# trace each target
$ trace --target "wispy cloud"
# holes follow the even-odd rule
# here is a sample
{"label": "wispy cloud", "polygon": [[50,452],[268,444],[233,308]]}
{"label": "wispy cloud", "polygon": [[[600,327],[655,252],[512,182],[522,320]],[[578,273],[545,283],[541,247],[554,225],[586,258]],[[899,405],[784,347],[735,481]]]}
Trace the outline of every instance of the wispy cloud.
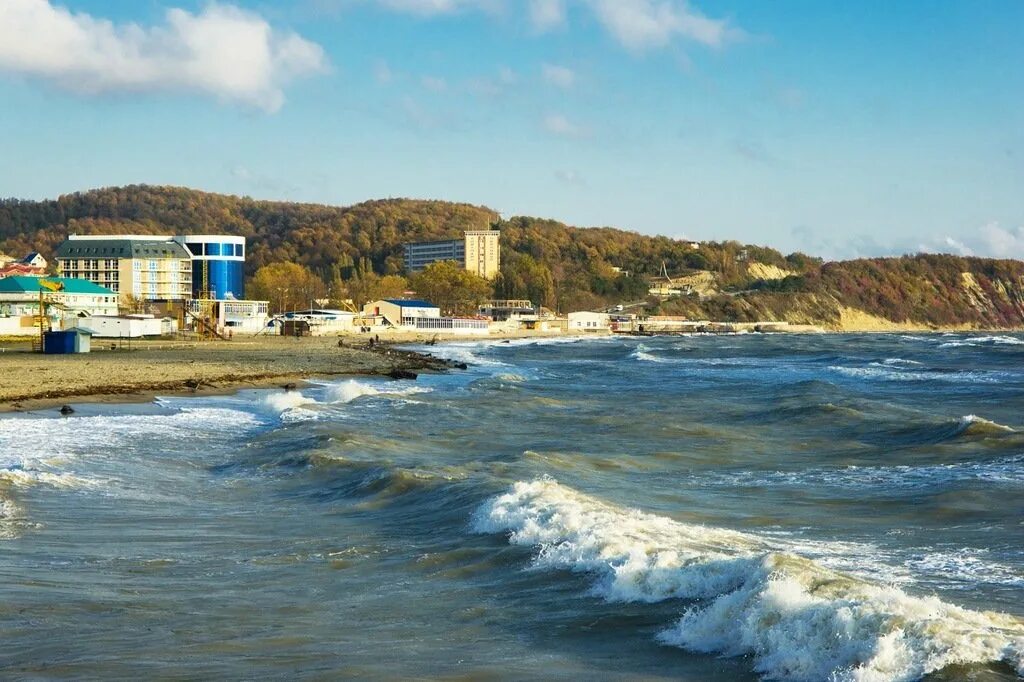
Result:
{"label": "wispy cloud", "polygon": [[955,235],[947,234],[943,236],[934,235],[913,237],[879,238],[864,234],[850,234],[840,237],[836,231],[814,229],[804,226],[794,228],[790,233],[802,251],[835,259],[888,256],[922,253],[942,253],[968,257],[972,256],[989,258],[1018,259],[1024,258],[1024,224],[1015,228],[1001,226],[1000,222],[992,221],[966,233]]}
{"label": "wispy cloud", "polygon": [[1024,224],[1015,228],[1003,227],[998,221],[993,221],[984,225],[976,231],[970,234],[963,235],[958,239],[947,238],[947,243],[954,244],[960,247],[958,251],[962,255],[976,255],[997,258],[1012,258],[1017,259],[1024,258]]}
{"label": "wispy cloud", "polygon": [[565,0],[530,0],[528,8],[530,24],[538,31],[548,31],[565,24],[567,19],[567,12]]}
{"label": "wispy cloud", "polygon": [[743,32],[725,20],[708,18],[690,6],[688,2],[672,0],[584,0],[600,22],[618,42],[629,49],[644,50],[666,46],[677,37],[712,47],[719,47],[743,37]]}
{"label": "wispy cloud", "polygon": [[586,135],[586,130],[568,119],[564,115],[558,114],[549,114],[542,120],[542,128],[547,132],[553,135],[564,137],[581,137]]}
{"label": "wispy cloud", "polygon": [[448,14],[467,9],[494,9],[497,5],[499,0],[375,0],[383,7],[394,10],[428,16]]}
{"label": "wispy cloud", "polygon": [[374,78],[379,85],[387,85],[394,81],[395,75],[389,64],[383,60],[379,60],[374,64],[373,71]]}
{"label": "wispy cloud", "polygon": [[448,87],[447,81],[443,78],[434,76],[422,76],[420,80],[421,86],[432,92],[438,93],[446,91]]}
{"label": "wispy cloud", "polygon": [[467,86],[469,91],[474,94],[492,98],[501,96],[506,93],[518,83],[519,78],[515,71],[505,65],[498,70],[497,76],[482,76],[471,78],[468,82]]}
{"label": "wispy cloud", "polygon": [[[717,48],[743,38],[745,33],[726,19],[716,19],[705,16],[686,0],[528,0],[513,0],[510,6],[525,8],[526,20],[536,30],[543,32],[568,24],[570,9],[576,8],[590,13],[607,32],[620,44],[634,52],[664,47],[679,39]],[[427,17],[452,14],[468,10],[482,10],[498,15],[509,6],[501,0],[374,0],[378,5],[388,9]]]}
{"label": "wispy cloud", "polygon": [[567,185],[582,187],[586,185],[586,184],[582,176],[577,171],[568,169],[559,169],[554,172],[556,179]]}
{"label": "wispy cloud", "polygon": [[576,79],[576,73],[572,69],[562,66],[550,64],[543,64],[541,68],[543,78],[546,83],[564,89],[569,89],[574,86]]}
{"label": "wispy cloud", "polygon": [[735,140],[733,144],[733,151],[742,158],[748,161],[761,164],[774,165],[779,164],[779,159],[770,152],[760,140],[744,138]]}
{"label": "wispy cloud", "polygon": [[74,13],[47,0],[1,0],[0,5],[0,70],[45,79],[65,89],[85,94],[121,91],[193,91],[213,96],[220,100],[239,102],[271,112],[278,110],[284,102],[284,88],[297,78],[327,70],[327,61],[322,47],[290,31],[277,30],[257,14],[226,4],[210,4],[196,14],[180,9],[168,9],[161,25],[146,27],[131,23],[119,24],[84,13]]}

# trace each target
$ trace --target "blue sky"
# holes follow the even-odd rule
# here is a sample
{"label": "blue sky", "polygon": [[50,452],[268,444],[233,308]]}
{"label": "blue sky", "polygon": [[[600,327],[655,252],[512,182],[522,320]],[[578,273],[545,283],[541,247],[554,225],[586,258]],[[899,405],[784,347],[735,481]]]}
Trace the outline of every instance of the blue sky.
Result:
{"label": "blue sky", "polygon": [[837,258],[928,250],[1024,258],[1024,4],[1018,0],[889,2],[610,0],[325,0],[201,2],[190,0],[2,0],[0,9],[0,195],[42,199],[81,189],[132,183],[172,184],[264,198],[347,204],[374,198],[405,196],[484,203],[509,215],[537,215],[580,225],[612,225],[647,233],[704,239],[735,239]]}

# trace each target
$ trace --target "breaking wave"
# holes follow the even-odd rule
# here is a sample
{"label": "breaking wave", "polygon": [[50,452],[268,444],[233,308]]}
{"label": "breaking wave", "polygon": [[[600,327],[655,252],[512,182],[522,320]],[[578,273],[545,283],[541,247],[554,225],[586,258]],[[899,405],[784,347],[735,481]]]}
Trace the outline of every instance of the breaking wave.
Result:
{"label": "breaking wave", "polygon": [[677,623],[658,635],[661,642],[699,652],[751,657],[755,670],[768,679],[873,681],[914,680],[953,664],[1008,662],[1024,675],[1024,623],[1014,617],[988,612],[971,611],[931,597],[914,597],[896,587],[879,585],[831,570],[799,555],[778,551],[769,541],[750,534],[677,522],[670,519],[608,504],[547,479],[515,483],[511,490],[486,502],[475,514],[474,530],[484,533],[508,532],[511,544],[539,547],[534,565],[591,574],[596,578],[592,593],[612,602],[657,602],[673,598],[694,602]]}
{"label": "breaking wave", "polygon": [[430,392],[430,388],[415,386],[408,386],[401,388],[393,388],[389,385],[385,387],[378,387],[355,380],[349,380],[340,384],[328,385],[326,392],[326,401],[333,403],[348,403],[365,396],[385,396],[400,397]]}
{"label": "breaking wave", "polygon": [[1024,339],[1016,337],[1002,335],[1000,336],[993,336],[971,337],[964,339],[950,341],[939,344],[939,348],[974,347],[984,346],[1007,345],[1024,345]]}
{"label": "breaking wave", "polygon": [[962,417],[960,421],[961,433],[971,435],[983,435],[1016,433],[1015,429],[972,414]]}
{"label": "breaking wave", "polygon": [[[125,444],[133,443],[143,436],[169,442],[193,442],[198,438],[212,438],[235,437],[242,431],[257,427],[262,423],[253,413],[237,409],[196,407],[186,407],[162,414],[130,415],[103,415],[66,418],[16,418],[0,419],[0,466],[21,465],[27,462],[77,456],[83,453],[112,453]],[[159,402],[166,407],[170,403]],[[195,399],[185,398],[181,402]]]}
{"label": "breaking wave", "polygon": [[263,405],[278,413],[282,413],[286,411],[318,403],[315,399],[309,398],[297,391],[287,391],[283,392],[277,392],[266,395],[262,400]]}
{"label": "breaking wave", "polygon": [[630,353],[630,357],[637,360],[645,362],[664,363],[672,363],[671,359],[666,358],[655,355],[649,352],[651,349],[642,343],[641,343]]}
{"label": "breaking wave", "polygon": [[502,362],[480,356],[476,351],[484,350],[495,346],[496,342],[492,341],[480,341],[476,342],[459,342],[447,343],[436,346],[410,346],[413,350],[431,354],[437,357],[455,362],[461,362],[468,365],[487,366],[507,366]]}
{"label": "breaking wave", "polygon": [[837,365],[829,366],[829,370],[851,378],[871,380],[903,382],[934,381],[950,383],[997,383],[1002,380],[998,373],[977,371],[955,371],[947,372],[900,369],[896,367],[874,364],[864,367],[854,367]]}
{"label": "breaking wave", "polygon": [[859,489],[872,492],[890,493],[894,491],[923,491],[944,488],[954,484],[977,482],[1007,485],[1024,485],[1024,454],[989,461],[926,465],[862,466],[853,465],[841,468],[794,471],[756,472],[747,471],[731,473],[703,474],[693,479],[693,484],[756,487],[787,486],[816,489],[825,488]]}

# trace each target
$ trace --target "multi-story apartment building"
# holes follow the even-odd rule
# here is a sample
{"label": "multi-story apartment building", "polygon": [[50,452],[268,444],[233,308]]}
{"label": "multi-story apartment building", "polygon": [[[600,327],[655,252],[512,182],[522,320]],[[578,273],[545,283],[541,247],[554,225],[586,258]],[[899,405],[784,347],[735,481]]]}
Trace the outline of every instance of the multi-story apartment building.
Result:
{"label": "multi-story apartment building", "polygon": [[132,296],[146,300],[161,301],[183,300],[192,296],[192,260],[188,251],[180,244],[164,236],[99,236],[71,235],[57,250],[56,255],[59,271],[63,277],[85,279],[114,291],[121,297]]}
{"label": "multi-story apartment building", "polygon": [[66,277],[86,279],[114,291],[123,297],[129,295],[152,301],[176,301],[197,298],[224,300],[244,298],[244,282],[245,238],[223,235],[197,235],[167,236],[137,235],[113,236],[71,235],[57,250],[56,256],[60,273]]}
{"label": "multi-story apartment building", "polygon": [[500,273],[500,232],[495,230],[480,230],[478,231],[466,231],[462,239],[428,242],[408,243],[404,245],[405,266],[408,272],[418,272],[433,263],[443,261],[454,261],[459,263],[467,270],[487,279],[492,279]]}

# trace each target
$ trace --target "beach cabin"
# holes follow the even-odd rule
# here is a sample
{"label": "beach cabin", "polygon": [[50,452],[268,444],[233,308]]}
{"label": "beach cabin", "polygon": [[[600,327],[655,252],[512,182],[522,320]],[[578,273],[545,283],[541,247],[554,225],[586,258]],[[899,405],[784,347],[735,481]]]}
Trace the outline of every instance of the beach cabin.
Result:
{"label": "beach cabin", "polygon": [[275,322],[279,327],[281,335],[290,336],[325,336],[351,332],[355,330],[354,321],[356,314],[349,311],[329,309],[312,309],[308,310],[289,312],[278,317]]}
{"label": "beach cabin", "polygon": [[415,327],[419,318],[440,318],[440,310],[437,306],[423,300],[407,299],[384,299],[367,303],[363,308],[363,316],[380,316],[392,327]]}
{"label": "beach cabin", "polygon": [[45,332],[43,338],[43,354],[66,354],[87,353],[91,352],[91,330],[81,328],[69,329],[71,330]]}
{"label": "beach cabin", "polygon": [[602,333],[610,331],[610,315],[606,313],[583,311],[578,312],[572,312],[568,314],[568,320],[567,331],[570,333]]}

